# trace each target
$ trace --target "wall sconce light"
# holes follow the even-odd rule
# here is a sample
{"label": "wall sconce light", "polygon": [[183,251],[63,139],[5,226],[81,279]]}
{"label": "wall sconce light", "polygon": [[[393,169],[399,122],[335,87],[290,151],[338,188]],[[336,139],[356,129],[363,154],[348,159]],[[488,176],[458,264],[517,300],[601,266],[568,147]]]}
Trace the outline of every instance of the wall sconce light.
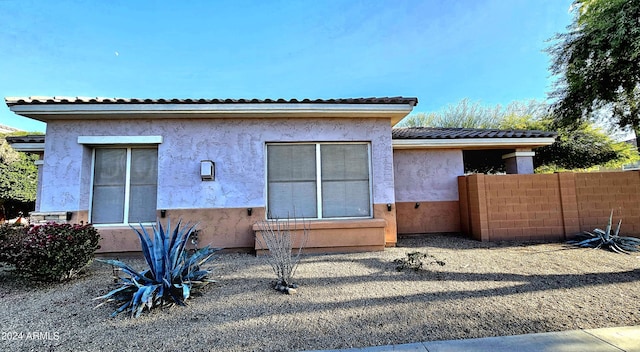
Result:
{"label": "wall sconce light", "polygon": [[387,210],[390,211],[391,211],[392,207],[392,204],[391,203],[387,203],[386,206],[387,206]]}
{"label": "wall sconce light", "polygon": [[251,216],[252,214],[252,208],[247,208],[247,212],[248,216]]}
{"label": "wall sconce light", "polygon": [[160,210],[160,214],[161,218],[165,218],[166,216],[166,211],[167,210],[164,209]]}
{"label": "wall sconce light", "polygon": [[214,181],[215,179],[215,163],[211,160],[202,160],[200,163],[200,173],[202,181]]}
{"label": "wall sconce light", "polygon": [[65,215],[66,215],[66,221],[70,221],[72,219],[72,215],[73,213],[69,211],[67,211]]}
{"label": "wall sconce light", "polygon": [[416,202],[414,206],[414,209],[416,209],[420,207],[420,203],[418,202]]}

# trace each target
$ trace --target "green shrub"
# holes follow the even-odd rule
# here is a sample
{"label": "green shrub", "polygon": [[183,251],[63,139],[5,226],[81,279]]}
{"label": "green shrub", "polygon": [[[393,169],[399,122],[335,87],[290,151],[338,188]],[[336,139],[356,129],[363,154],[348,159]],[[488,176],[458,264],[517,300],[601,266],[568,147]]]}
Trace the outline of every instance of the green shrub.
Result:
{"label": "green shrub", "polygon": [[143,227],[139,230],[132,227],[140,239],[141,249],[148,266],[146,270],[139,272],[120,260],[97,260],[116,267],[128,277],[119,277],[122,286],[100,297],[94,298],[106,300],[99,305],[109,302],[115,301],[123,303],[111,316],[130,311],[132,316],[138,317],[146,306],[149,310],[155,307],[169,306],[174,304],[185,305],[187,300],[191,295],[192,289],[214,281],[207,278],[209,270],[200,270],[200,266],[211,260],[215,251],[219,250],[207,246],[196,251],[188,256],[186,248],[189,238],[195,230],[195,225],[186,224],[182,229],[180,220],[173,230],[168,220],[165,228],[159,220],[153,227],[153,237]]}
{"label": "green shrub", "polygon": [[0,227],[0,262],[8,264],[14,264],[16,256],[19,255],[22,241],[28,233],[29,227],[18,224],[2,224]]}
{"label": "green shrub", "polygon": [[49,223],[30,227],[27,232],[21,240],[11,242],[9,251],[12,256],[8,262],[15,266],[15,273],[34,281],[42,281],[46,282],[63,281],[74,277],[93,261],[95,251],[99,248],[98,244],[100,237],[96,229],[91,225],[78,225]]}

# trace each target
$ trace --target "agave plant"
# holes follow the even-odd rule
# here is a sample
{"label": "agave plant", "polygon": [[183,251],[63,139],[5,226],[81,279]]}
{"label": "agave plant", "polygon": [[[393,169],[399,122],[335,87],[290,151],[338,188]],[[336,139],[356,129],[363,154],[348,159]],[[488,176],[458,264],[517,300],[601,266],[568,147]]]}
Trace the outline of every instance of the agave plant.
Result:
{"label": "agave plant", "polygon": [[140,273],[127,264],[118,260],[98,260],[118,268],[125,276],[119,276],[122,286],[102,296],[94,298],[106,300],[97,306],[114,301],[123,303],[111,316],[130,311],[132,316],[139,317],[146,306],[149,310],[155,307],[169,306],[174,304],[185,305],[185,301],[191,296],[192,289],[214,281],[207,278],[209,271],[200,269],[201,266],[211,260],[218,248],[204,247],[189,255],[186,246],[191,235],[194,231],[196,225],[188,223],[181,227],[183,221],[179,220],[177,224],[172,230],[169,219],[164,227],[159,220],[153,227],[153,238],[141,224],[139,229],[131,226],[140,239],[141,247],[148,268]]}
{"label": "agave plant", "polygon": [[638,238],[622,236],[619,235],[622,221],[620,218],[617,227],[613,233],[611,233],[612,227],[612,221],[613,211],[612,209],[606,229],[602,230],[597,228],[592,232],[585,231],[582,233],[577,235],[575,240],[569,241],[567,243],[582,247],[588,247],[598,249],[602,248],[609,249],[614,252],[629,254],[628,252],[636,252],[640,251],[640,239]]}

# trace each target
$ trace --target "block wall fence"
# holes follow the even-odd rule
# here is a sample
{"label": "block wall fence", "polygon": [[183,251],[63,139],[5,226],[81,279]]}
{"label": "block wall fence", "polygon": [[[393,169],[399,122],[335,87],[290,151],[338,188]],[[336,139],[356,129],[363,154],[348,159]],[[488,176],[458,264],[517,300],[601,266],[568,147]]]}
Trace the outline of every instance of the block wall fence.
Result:
{"label": "block wall fence", "polygon": [[640,237],[640,171],[635,171],[621,172],[591,173],[566,173],[523,175],[489,175],[477,174],[458,177],[461,231],[478,240],[485,241],[516,240],[542,240],[563,241],[571,238],[581,231],[589,231],[595,228],[605,228],[612,210],[615,225],[622,218],[621,234]]}

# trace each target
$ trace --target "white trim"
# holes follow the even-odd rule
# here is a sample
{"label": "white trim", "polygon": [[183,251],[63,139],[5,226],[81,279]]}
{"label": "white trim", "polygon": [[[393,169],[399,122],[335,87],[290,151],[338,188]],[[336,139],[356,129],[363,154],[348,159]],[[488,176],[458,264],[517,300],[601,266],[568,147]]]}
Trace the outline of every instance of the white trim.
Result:
{"label": "white trim", "polygon": [[10,146],[15,150],[21,152],[44,152],[44,143],[14,143]]}
{"label": "white trim", "polygon": [[37,115],[41,114],[48,115],[92,114],[171,113],[186,113],[195,114],[202,113],[225,114],[266,113],[270,114],[279,113],[312,113],[316,112],[327,113],[357,112],[364,113],[388,113],[409,112],[414,108],[409,104],[335,104],[325,103],[321,104],[305,103],[233,104],[164,104],[160,103],[148,104],[115,104],[50,104],[16,105],[10,107],[13,112]]}
{"label": "white trim", "polygon": [[322,181],[322,172],[321,149],[321,144],[316,142],[315,147],[316,175],[316,210],[317,208],[316,218],[321,219],[323,218],[323,214]]}
{"label": "white trim", "polygon": [[485,148],[508,147],[512,148],[521,147],[530,147],[534,148],[553,144],[556,138],[548,137],[540,137],[538,138],[477,138],[443,139],[392,139],[392,145],[394,149],[439,149],[462,148],[476,148],[480,149]]}
{"label": "white trim", "polygon": [[[132,149],[158,149],[153,146],[136,146],[132,147],[122,146],[113,148],[99,148],[101,149],[126,149],[125,176],[125,188],[123,212],[123,223],[107,223],[93,224],[97,227],[117,227],[128,226],[132,223],[128,223],[129,215],[130,189],[131,185]],[[95,167],[96,151],[98,148],[92,148],[91,173],[89,196],[89,203],[88,218],[90,222],[92,222],[93,208],[93,196],[95,176]],[[153,224],[153,222],[144,222],[143,225]],[[156,212],[157,210],[157,197],[156,199]]]}
{"label": "white trim", "polygon": [[129,216],[130,200],[131,179],[132,157],[132,148],[126,148],[126,154],[125,173],[124,196],[123,223],[129,223]]}
{"label": "white trim", "polygon": [[502,159],[505,159],[517,157],[533,157],[535,156],[535,152],[512,152],[514,153],[509,153],[502,156]]}
{"label": "white trim", "polygon": [[78,144],[97,145],[131,144],[160,144],[164,141],[162,136],[78,136]]}
{"label": "white trim", "polygon": [[[264,150],[265,152],[265,190],[267,209],[264,216],[269,220],[275,220],[268,218],[269,212],[268,206],[269,202],[269,194],[268,190],[269,186],[268,171],[268,145],[315,145],[316,171],[316,190],[317,212],[316,217],[306,217],[303,219],[312,221],[317,220],[338,220],[361,219],[374,219],[373,208],[373,194],[372,149],[370,141],[347,141],[325,142],[301,141],[303,142],[266,142]],[[321,145],[339,145],[344,144],[366,145],[367,149],[368,168],[369,216],[345,217],[323,217],[322,200],[322,178]]]}

